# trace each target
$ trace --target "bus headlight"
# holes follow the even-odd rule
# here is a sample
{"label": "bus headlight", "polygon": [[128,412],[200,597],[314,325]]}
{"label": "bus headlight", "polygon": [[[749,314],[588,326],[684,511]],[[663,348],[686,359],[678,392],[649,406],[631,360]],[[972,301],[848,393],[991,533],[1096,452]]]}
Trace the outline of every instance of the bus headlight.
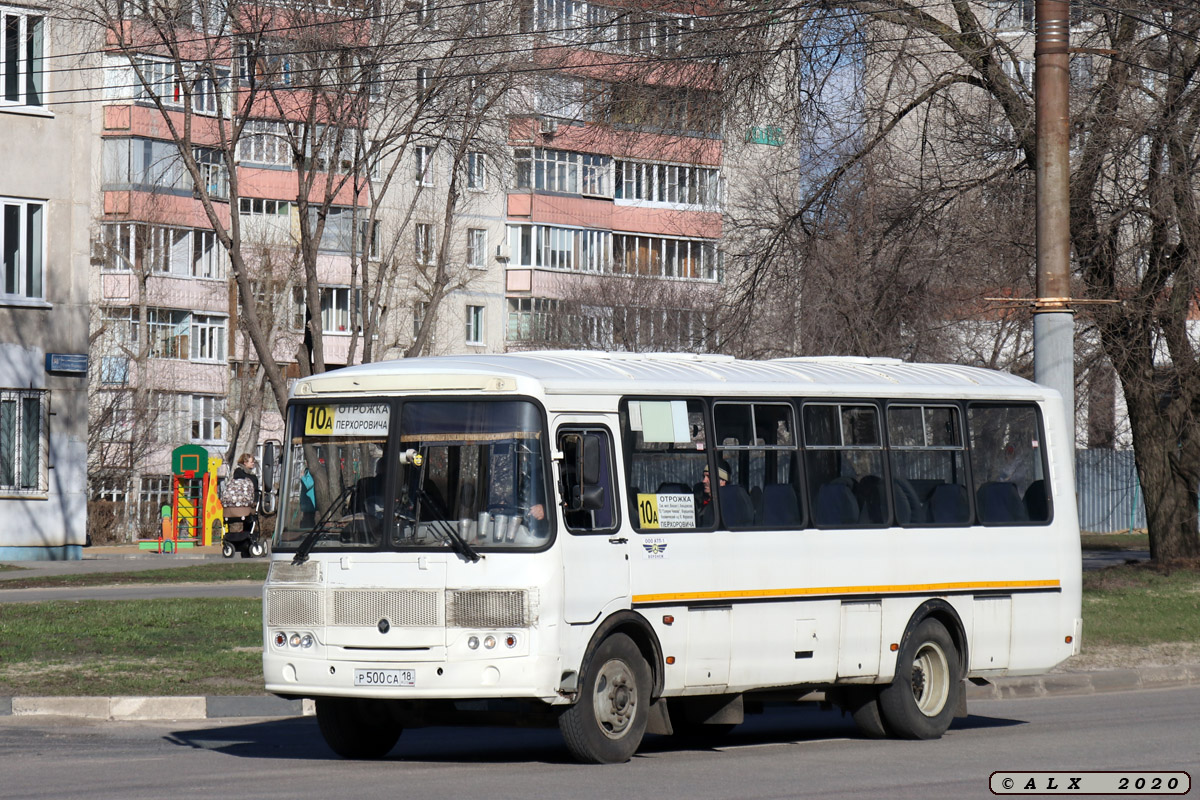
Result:
{"label": "bus headlight", "polygon": [[467,643],[468,648],[472,650],[478,649],[480,642],[479,637],[473,635],[468,638]]}
{"label": "bus headlight", "polygon": [[491,635],[487,635],[483,640],[483,644],[486,649],[493,649],[496,645],[496,640],[495,636]]}

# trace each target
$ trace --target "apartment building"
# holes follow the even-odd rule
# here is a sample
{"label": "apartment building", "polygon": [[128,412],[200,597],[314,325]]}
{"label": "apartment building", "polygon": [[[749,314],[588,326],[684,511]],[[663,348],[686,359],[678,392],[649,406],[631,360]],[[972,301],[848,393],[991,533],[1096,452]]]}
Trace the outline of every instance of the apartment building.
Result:
{"label": "apartment building", "polygon": [[73,27],[52,15],[50,6],[0,2],[0,137],[4,151],[0,177],[0,392],[0,560],[79,559],[86,534],[88,319],[88,236],[92,215],[90,183],[93,175],[96,144],[91,135],[89,105],[52,105],[51,99],[69,92],[82,80],[57,53],[71,52]]}
{"label": "apartment building", "polygon": [[532,35],[536,62],[544,70],[535,78],[531,117],[514,116],[510,132],[511,168],[506,204],[507,239],[496,252],[505,265],[508,348],[571,347],[643,350],[706,350],[714,347],[712,305],[725,274],[719,244],[722,230],[722,121],[715,73],[705,61],[680,58],[696,48],[700,18],[660,5],[541,0],[524,8],[518,24]]}
{"label": "apartment building", "polygon": [[[649,63],[686,47],[696,20],[690,15],[560,0],[534,3],[395,3],[370,16],[356,3],[246,4],[236,17],[203,14],[201,4],[181,6],[169,37],[152,25],[158,6],[131,4],[121,41],[108,31],[97,137],[99,209],[93,234],[93,449],[90,482],[95,527],[151,530],[170,495],[169,452],[177,444],[194,443],[227,457],[283,432],[261,351],[249,334],[249,296],[262,336],[287,381],[311,370],[318,355],[327,369],[372,358],[554,347],[699,350],[711,347],[711,305],[724,277],[721,257],[722,139],[712,75],[702,67],[651,69]],[[378,27],[366,47],[358,23]]]}

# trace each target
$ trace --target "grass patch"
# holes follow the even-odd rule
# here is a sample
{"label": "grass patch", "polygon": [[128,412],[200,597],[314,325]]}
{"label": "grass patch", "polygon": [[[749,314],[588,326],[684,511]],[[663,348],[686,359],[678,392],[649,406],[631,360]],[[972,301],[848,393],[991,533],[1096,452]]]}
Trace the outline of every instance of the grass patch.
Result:
{"label": "grass patch", "polygon": [[1166,642],[1200,642],[1200,569],[1178,569],[1165,573],[1144,565],[1126,565],[1085,573],[1083,583],[1084,642],[1093,645],[1119,645],[1142,646]]}
{"label": "grass patch", "polygon": [[141,601],[61,601],[30,604],[0,604],[0,642],[4,643],[0,675],[0,696],[23,695],[149,695],[154,696],[264,694],[261,667],[261,599],[223,598],[219,599],[164,599]]}
{"label": "grass patch", "polygon": [[1080,536],[1082,549],[1089,550],[1120,551],[1129,550],[1149,550],[1149,538],[1147,533],[1098,534],[1090,533],[1085,533]]}
{"label": "grass patch", "polygon": [[[150,696],[264,694],[261,670],[261,600],[254,598],[166,599],[136,601],[70,601],[0,604],[0,696],[41,695]],[[1200,568],[1174,570],[1168,574],[1141,565],[1114,567],[1084,574],[1083,611],[1085,648],[1145,647],[1166,643],[1200,643]],[[201,566],[157,571],[174,580],[177,573],[207,569]],[[266,564],[220,565],[230,569],[257,569],[262,579]],[[197,580],[213,580],[213,571],[207,570]]]}
{"label": "grass patch", "polygon": [[0,564],[0,572],[9,571],[22,571],[28,568],[7,564]]}
{"label": "grass patch", "polygon": [[269,564],[263,561],[238,562],[209,564],[133,572],[125,572],[82,574],[7,579],[0,583],[0,589],[97,586],[103,585],[151,584],[243,581],[247,580],[265,582]]}

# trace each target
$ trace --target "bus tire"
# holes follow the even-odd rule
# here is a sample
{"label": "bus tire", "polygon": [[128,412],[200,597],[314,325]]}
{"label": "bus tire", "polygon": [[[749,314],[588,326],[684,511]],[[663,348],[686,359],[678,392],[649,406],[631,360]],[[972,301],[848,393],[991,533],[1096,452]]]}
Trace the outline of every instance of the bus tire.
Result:
{"label": "bus tire", "polygon": [[621,633],[614,633],[602,642],[592,656],[586,669],[577,701],[559,716],[559,728],[569,750],[577,760],[586,763],[621,763],[629,760],[639,747],[647,726],[652,681],[650,668],[639,649],[630,637]]}
{"label": "bus tire", "polygon": [[939,739],[949,727],[957,706],[957,693],[962,691],[959,655],[951,637],[942,623],[928,616],[918,624],[906,638],[901,647],[893,683],[881,689],[879,695],[879,708],[884,725],[893,736],[905,739]]}
{"label": "bus tire", "polygon": [[319,729],[326,742],[337,755],[349,759],[378,759],[384,757],[394,747],[402,732],[402,726],[381,702],[358,698],[334,698],[327,697],[316,699],[316,713]]}

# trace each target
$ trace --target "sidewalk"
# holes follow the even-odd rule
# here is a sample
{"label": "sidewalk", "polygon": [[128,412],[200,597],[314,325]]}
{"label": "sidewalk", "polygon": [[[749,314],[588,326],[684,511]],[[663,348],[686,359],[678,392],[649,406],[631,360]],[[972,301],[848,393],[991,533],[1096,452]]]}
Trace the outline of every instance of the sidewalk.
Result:
{"label": "sidewalk", "polygon": [[176,553],[161,554],[153,550],[140,550],[137,544],[97,546],[84,548],[82,561],[17,561],[1,562],[19,568],[0,571],[0,582],[46,576],[137,571],[183,567],[222,559],[220,544],[184,549]]}

